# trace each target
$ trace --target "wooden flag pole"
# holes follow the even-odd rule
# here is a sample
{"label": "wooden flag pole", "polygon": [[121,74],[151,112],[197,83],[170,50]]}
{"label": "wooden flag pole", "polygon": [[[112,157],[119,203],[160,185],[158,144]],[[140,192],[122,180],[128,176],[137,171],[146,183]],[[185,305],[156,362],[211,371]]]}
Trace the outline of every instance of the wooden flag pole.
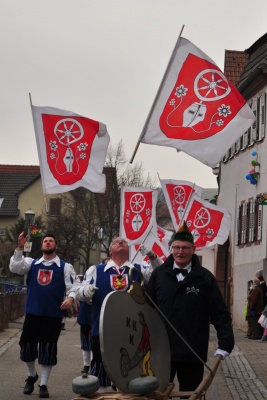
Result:
{"label": "wooden flag pole", "polygon": [[185,25],[183,25],[179,35],[167,67],[160,85],[156,95],[149,113],[142,131],[138,141],[136,145],[135,149],[130,161],[130,165],[132,163],[139,147],[140,143],[146,132],[147,128],[149,122],[155,107],[157,101],[162,90],[163,85],[169,72],[171,66],[176,53],[177,49],[179,46],[180,39]]}

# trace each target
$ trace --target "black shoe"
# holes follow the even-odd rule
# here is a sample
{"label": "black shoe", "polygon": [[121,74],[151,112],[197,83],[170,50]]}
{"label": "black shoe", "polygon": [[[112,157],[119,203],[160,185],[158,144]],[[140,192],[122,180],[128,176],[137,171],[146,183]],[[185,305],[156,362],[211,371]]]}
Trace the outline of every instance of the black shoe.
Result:
{"label": "black shoe", "polygon": [[49,393],[47,389],[47,386],[46,385],[42,385],[40,386],[39,384],[39,398],[49,398]]}
{"label": "black shoe", "polygon": [[61,330],[65,330],[65,323],[61,323]]}
{"label": "black shoe", "polygon": [[82,370],[81,369],[81,373],[85,373],[83,374],[87,373],[88,375],[90,367],[88,366],[84,366]]}
{"label": "black shoe", "polygon": [[260,337],[254,336],[250,336],[252,337],[247,338],[253,340],[258,340],[262,338]]}
{"label": "black shoe", "polygon": [[34,384],[38,379],[38,375],[37,372],[35,377],[30,376],[24,381],[26,382],[23,392],[25,394],[31,394],[33,392],[34,388]]}

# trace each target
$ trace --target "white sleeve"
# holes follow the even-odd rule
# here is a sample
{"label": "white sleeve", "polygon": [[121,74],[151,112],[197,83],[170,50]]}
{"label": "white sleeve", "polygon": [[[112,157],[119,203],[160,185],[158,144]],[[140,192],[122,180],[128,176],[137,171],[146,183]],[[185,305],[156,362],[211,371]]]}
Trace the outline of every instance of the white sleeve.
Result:
{"label": "white sleeve", "polygon": [[[89,268],[86,272],[83,282],[79,284],[79,288],[78,286],[76,292],[77,299],[83,301],[87,301],[92,299],[94,292],[93,290],[86,290],[89,288],[93,289],[96,285],[96,266],[94,265],[90,267]],[[84,296],[85,292],[87,293],[87,296]]]}
{"label": "white sleeve", "polygon": [[154,270],[157,266],[158,266],[162,264],[163,264],[163,260],[157,256],[155,260],[149,259],[151,265]]}
{"label": "white sleeve", "polygon": [[15,254],[11,257],[10,262],[9,268],[11,272],[16,273],[20,275],[24,275],[28,273],[31,267],[31,262],[32,264],[33,259],[29,257],[24,257],[23,255],[23,251],[17,250],[15,250],[14,253]]}
{"label": "white sleeve", "polygon": [[143,275],[144,279],[144,283],[147,285],[151,275],[153,271],[153,269],[151,265],[149,264],[143,264],[139,265],[141,266],[141,271]]}
{"label": "white sleeve", "polygon": [[76,292],[77,288],[76,285],[78,284],[75,278],[76,278],[76,274],[74,269],[72,265],[68,263],[65,263],[64,272],[65,283],[66,289],[66,293],[67,297],[73,297],[75,301],[76,297]]}

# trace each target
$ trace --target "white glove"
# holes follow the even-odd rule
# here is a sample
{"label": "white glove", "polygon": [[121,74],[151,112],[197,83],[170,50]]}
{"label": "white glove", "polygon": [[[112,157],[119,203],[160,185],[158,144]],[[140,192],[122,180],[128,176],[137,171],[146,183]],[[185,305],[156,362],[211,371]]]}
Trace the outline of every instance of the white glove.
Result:
{"label": "white glove", "polygon": [[139,250],[143,256],[149,255],[147,256],[151,257],[155,256],[155,254],[147,245],[143,244],[141,246],[140,244]]}
{"label": "white glove", "polygon": [[85,297],[89,299],[93,299],[92,298],[96,290],[98,290],[98,288],[90,284],[88,285],[84,285],[82,289],[83,297]]}
{"label": "white glove", "polygon": [[228,355],[229,357],[229,353],[226,351],[219,349],[217,349],[214,355],[215,356],[220,355],[222,356],[222,360],[224,360]]}

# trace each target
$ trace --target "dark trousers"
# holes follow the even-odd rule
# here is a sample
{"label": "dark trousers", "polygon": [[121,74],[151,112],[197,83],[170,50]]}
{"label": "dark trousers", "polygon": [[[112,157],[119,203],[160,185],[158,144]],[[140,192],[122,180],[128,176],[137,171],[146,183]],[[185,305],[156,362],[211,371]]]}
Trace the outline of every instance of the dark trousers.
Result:
{"label": "dark trousers", "polygon": [[260,317],[260,315],[255,315],[257,316],[251,316],[251,321],[252,335],[255,337],[261,338],[262,334],[262,328],[258,321]]}
{"label": "dark trousers", "polygon": [[52,366],[57,364],[57,344],[61,329],[61,318],[54,317],[40,316],[26,314],[22,332],[19,343],[21,348],[20,355],[20,359],[25,362],[30,362],[35,361],[38,357],[38,363],[43,365]]}
{"label": "dark trousers", "polygon": [[97,336],[93,336],[95,337],[91,337],[92,350],[93,358],[91,362],[91,368],[90,375],[94,375],[94,376],[98,377],[100,385],[106,387],[111,385],[111,381],[107,375],[103,364],[101,355],[99,337]]}
{"label": "dark trousers", "polygon": [[81,349],[86,351],[90,351],[91,349],[91,341],[90,336],[91,326],[89,325],[81,324],[80,327],[80,335]]}
{"label": "dark trousers", "polygon": [[171,369],[170,382],[174,382],[173,381],[177,373],[177,377],[180,387],[180,391],[194,391],[202,381],[204,372],[204,365],[201,363],[171,362]]}

